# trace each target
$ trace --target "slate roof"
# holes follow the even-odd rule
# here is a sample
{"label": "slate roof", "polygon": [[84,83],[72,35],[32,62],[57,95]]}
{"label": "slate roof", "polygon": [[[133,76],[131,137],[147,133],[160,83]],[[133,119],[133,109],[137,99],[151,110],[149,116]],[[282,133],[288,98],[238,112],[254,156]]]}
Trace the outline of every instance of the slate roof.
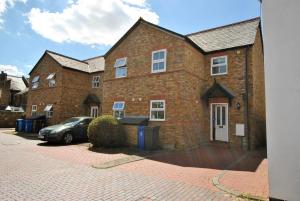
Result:
{"label": "slate roof", "polygon": [[188,38],[203,50],[206,52],[209,52],[243,46],[250,45],[254,44],[256,35],[260,22],[260,18],[256,18],[248,20],[228,25],[211,29],[198,32],[186,35]]}
{"label": "slate roof", "polygon": [[7,75],[7,80],[10,80],[10,90],[21,91],[26,89],[26,86],[22,77]]}
{"label": "slate roof", "polygon": [[86,62],[90,65],[89,66],[90,73],[92,73],[100,71],[104,71],[105,67],[105,60],[103,56],[99,56],[97,57],[96,57],[84,60]]}
{"label": "slate roof", "polygon": [[47,50],[46,53],[48,54],[61,65],[64,67],[73,69],[88,73],[92,73],[94,72],[103,71],[104,69],[104,58],[100,56],[89,59],[83,61],[73,58],[54,52]]}

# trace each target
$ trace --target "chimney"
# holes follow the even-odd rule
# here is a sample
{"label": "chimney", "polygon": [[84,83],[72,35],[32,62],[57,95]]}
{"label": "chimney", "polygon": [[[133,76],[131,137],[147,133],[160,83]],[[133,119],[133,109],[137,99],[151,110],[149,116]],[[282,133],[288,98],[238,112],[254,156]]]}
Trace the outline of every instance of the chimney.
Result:
{"label": "chimney", "polygon": [[29,87],[29,83],[27,79],[23,76],[22,75],[22,79],[26,87]]}
{"label": "chimney", "polygon": [[0,80],[6,80],[7,76],[6,72],[5,74],[4,71],[1,71],[0,78]]}

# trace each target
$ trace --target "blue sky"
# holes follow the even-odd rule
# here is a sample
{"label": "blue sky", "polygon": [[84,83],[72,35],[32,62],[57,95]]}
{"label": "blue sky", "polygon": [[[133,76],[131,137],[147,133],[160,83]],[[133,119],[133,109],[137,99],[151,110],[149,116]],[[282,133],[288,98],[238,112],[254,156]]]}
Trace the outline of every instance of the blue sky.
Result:
{"label": "blue sky", "polygon": [[79,59],[84,59],[96,56],[103,55],[112,45],[140,16],[149,21],[182,34],[185,34],[219,26],[243,20],[256,17],[260,15],[260,6],[258,0],[164,0],[0,0],[0,70],[5,70],[10,74],[27,75],[31,69],[42,55],[46,49],[58,52]]}

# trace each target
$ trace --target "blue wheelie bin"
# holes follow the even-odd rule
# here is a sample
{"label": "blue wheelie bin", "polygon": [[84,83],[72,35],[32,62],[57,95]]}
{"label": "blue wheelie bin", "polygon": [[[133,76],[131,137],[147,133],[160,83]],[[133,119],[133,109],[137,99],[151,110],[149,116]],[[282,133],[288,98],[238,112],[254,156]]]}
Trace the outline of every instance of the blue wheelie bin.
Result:
{"label": "blue wheelie bin", "polygon": [[138,126],[138,147],[140,150],[144,150],[145,148],[145,126]]}
{"label": "blue wheelie bin", "polygon": [[16,130],[17,132],[21,132],[24,131],[25,126],[24,121],[24,119],[17,119],[16,124]]}
{"label": "blue wheelie bin", "polygon": [[25,120],[25,132],[28,133],[32,133],[33,124],[33,120]]}

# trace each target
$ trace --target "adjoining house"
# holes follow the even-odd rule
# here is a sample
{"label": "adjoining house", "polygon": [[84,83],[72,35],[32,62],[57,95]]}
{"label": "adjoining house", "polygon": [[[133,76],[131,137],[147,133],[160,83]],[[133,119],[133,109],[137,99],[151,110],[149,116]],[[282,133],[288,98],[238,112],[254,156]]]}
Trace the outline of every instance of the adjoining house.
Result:
{"label": "adjoining house", "polygon": [[47,50],[30,72],[30,87],[28,97],[27,117],[39,115],[46,115],[48,124],[55,124],[73,116],[88,115],[96,117],[101,113],[102,91],[102,85],[104,66],[104,58],[100,56],[82,61]]}
{"label": "adjoining house", "polygon": [[24,112],[24,110],[26,110],[27,99],[28,85],[28,80],[24,77],[16,76],[7,74],[2,71],[0,75],[0,110],[3,110],[15,112]]}
{"label": "adjoining house", "polygon": [[68,117],[82,115],[108,114],[113,114],[116,118],[131,117],[142,117],[149,116],[149,126],[160,126],[160,142],[162,147],[171,148],[182,148],[196,146],[200,144],[215,141],[225,142],[232,146],[245,149],[254,148],[264,143],[265,135],[265,104],[264,81],[263,45],[260,22],[259,18],[252,19],[212,29],[186,35],[179,34],[148,22],[140,18],[118,42],[102,57],[81,61],[52,52],[46,51],[40,60],[30,73],[30,79],[31,87],[29,93],[27,115],[46,112],[51,123],[56,123]]}
{"label": "adjoining house", "polygon": [[102,106],[103,114],[112,114],[120,118],[124,116],[149,116],[151,126],[160,125],[160,141],[162,146],[175,148],[190,147],[212,141],[228,142],[232,146],[244,148],[253,148],[265,142],[265,105],[264,82],[263,47],[260,22],[259,18],[249,20],[187,35],[182,35],[150,23],[140,18],[127,32],[105,55],[105,68],[103,84],[103,93],[104,97]]}

